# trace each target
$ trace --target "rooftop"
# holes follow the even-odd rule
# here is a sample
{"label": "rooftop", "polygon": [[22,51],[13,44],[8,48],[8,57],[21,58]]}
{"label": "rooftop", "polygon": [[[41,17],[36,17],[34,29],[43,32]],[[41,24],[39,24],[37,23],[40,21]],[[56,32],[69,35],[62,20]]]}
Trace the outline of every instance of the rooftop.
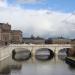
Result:
{"label": "rooftop", "polygon": [[28,39],[31,40],[29,39],[36,40],[44,40],[44,38],[38,37],[40,38],[36,37],[32,38],[33,37],[25,37],[27,38],[22,38],[26,40],[27,39]]}

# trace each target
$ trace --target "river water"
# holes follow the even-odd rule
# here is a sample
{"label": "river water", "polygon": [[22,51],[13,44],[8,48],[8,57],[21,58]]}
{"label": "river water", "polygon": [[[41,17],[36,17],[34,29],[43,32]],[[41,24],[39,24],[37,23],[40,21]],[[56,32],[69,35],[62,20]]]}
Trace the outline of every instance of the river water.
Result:
{"label": "river water", "polygon": [[41,61],[34,58],[36,57],[32,57],[31,59],[24,61],[16,61],[11,58],[11,56],[6,59],[0,62],[0,75],[75,75],[75,68],[70,67],[69,65],[64,62],[66,61],[64,61],[60,58],[57,57],[57,56],[50,60],[46,61]]}

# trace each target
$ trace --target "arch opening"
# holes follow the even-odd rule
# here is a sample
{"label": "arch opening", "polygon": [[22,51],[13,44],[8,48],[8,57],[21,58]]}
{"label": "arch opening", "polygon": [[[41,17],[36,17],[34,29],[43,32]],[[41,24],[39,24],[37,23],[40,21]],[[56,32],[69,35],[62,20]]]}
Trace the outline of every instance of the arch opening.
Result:
{"label": "arch opening", "polygon": [[30,50],[23,48],[15,48],[17,49],[13,49],[12,54],[12,59],[17,60],[26,60],[30,58],[31,57],[31,53]]}
{"label": "arch opening", "polygon": [[58,58],[64,60],[66,57],[71,55],[71,48],[62,48],[64,49],[60,49],[58,53]]}
{"label": "arch opening", "polygon": [[35,53],[35,58],[37,59],[44,60],[48,60],[52,58],[53,58],[54,54],[55,55],[53,51],[51,49],[47,48],[39,48],[41,49],[37,49]]}

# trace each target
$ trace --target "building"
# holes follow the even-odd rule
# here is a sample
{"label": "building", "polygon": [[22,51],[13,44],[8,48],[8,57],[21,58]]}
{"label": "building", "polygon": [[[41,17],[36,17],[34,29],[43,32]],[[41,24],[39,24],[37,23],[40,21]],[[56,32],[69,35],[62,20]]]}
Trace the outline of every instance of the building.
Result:
{"label": "building", "polygon": [[72,39],[71,42],[71,44],[75,44],[75,39]]}
{"label": "building", "polygon": [[61,37],[58,37],[56,38],[52,38],[46,39],[45,43],[48,44],[70,44],[72,42],[70,41],[72,40]]}
{"label": "building", "polygon": [[45,44],[52,44],[52,38],[49,38],[45,40]]}
{"label": "building", "polygon": [[0,23],[0,45],[4,45],[5,44],[6,45],[10,43],[11,39],[11,24],[10,26],[7,22],[6,24],[4,23]]}
{"label": "building", "polygon": [[52,40],[52,44],[70,44],[71,42],[71,40],[69,39],[64,38],[60,37],[56,38],[53,38]]}
{"label": "building", "polygon": [[45,39],[38,37],[31,37],[29,38],[23,38],[23,43],[30,44],[45,44]]}
{"label": "building", "polygon": [[12,30],[11,33],[12,34],[11,37],[12,35],[11,42],[11,43],[18,44],[18,43],[22,43],[22,31],[18,30]]}
{"label": "building", "polygon": [[12,43],[14,43],[14,39],[15,39],[15,43],[21,43],[22,41],[22,32],[18,30],[11,30],[11,25],[10,25],[7,23],[0,23],[0,45],[6,45]]}

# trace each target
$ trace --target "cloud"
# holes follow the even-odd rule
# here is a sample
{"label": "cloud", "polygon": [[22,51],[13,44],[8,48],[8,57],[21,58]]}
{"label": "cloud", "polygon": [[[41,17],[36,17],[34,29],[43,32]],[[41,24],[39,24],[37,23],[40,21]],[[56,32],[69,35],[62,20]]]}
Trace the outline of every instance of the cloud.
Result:
{"label": "cloud", "polygon": [[7,4],[6,0],[0,0],[0,7],[7,7]]}
{"label": "cloud", "polygon": [[35,3],[47,1],[45,0],[16,0],[17,2],[22,3]]}
{"label": "cloud", "polygon": [[[6,2],[5,4],[1,5],[0,10],[0,22],[2,22],[7,23],[7,22],[12,25],[12,29],[19,29],[23,31],[24,36],[31,36],[29,35],[34,34],[36,36],[43,36],[47,37],[58,36],[62,36],[74,38],[75,36],[75,15],[72,15],[71,17],[71,13],[66,13],[58,11],[45,10],[39,9],[41,10],[32,10],[22,9],[18,7],[9,7],[5,8],[5,6],[7,6]],[[69,18],[68,16],[69,16],[70,16]]]}

